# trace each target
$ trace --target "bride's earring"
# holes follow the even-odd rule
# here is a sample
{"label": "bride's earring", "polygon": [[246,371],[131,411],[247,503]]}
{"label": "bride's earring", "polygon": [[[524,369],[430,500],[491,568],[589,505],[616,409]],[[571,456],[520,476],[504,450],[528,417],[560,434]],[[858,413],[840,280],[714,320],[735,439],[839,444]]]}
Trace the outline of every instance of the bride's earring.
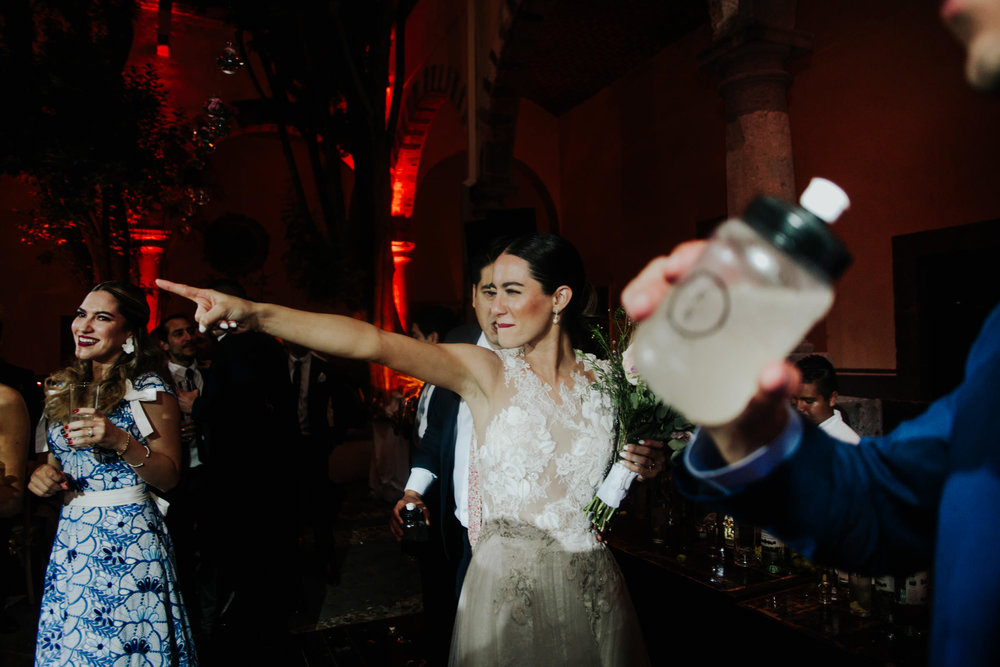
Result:
{"label": "bride's earring", "polygon": [[560,320],[559,310],[554,310],[553,312],[552,323],[554,325],[558,325]]}
{"label": "bride's earring", "polygon": [[121,345],[123,350],[126,354],[131,354],[135,351],[134,340],[133,336],[129,335],[125,342]]}

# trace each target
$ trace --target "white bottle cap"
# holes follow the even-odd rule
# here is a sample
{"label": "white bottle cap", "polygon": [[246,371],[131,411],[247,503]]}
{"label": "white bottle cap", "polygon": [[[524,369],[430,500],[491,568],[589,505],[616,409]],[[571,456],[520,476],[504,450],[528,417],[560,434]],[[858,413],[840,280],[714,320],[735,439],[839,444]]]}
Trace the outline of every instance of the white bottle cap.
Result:
{"label": "white bottle cap", "polygon": [[808,186],[802,194],[799,201],[800,205],[828,223],[833,223],[850,205],[849,198],[841,188],[831,181],[826,179],[817,177],[812,179]]}
{"label": "white bottle cap", "polygon": [[407,503],[406,502],[405,508],[406,510],[410,510],[411,511],[415,509],[415,504],[411,502]]}

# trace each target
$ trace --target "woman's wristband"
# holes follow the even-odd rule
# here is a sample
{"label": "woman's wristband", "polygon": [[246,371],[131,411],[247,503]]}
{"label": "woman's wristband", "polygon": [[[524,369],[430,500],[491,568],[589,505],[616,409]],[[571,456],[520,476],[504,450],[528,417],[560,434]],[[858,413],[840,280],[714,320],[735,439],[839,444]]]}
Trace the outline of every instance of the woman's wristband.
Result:
{"label": "woman's wristband", "polygon": [[[124,456],[131,443],[131,435],[127,430],[126,433],[127,437],[123,447],[115,451],[116,456],[132,468],[137,469],[142,467],[145,465],[145,461],[138,464],[132,464],[125,460]],[[145,457],[147,460],[151,455],[150,447],[144,443],[139,443],[145,448]]]}

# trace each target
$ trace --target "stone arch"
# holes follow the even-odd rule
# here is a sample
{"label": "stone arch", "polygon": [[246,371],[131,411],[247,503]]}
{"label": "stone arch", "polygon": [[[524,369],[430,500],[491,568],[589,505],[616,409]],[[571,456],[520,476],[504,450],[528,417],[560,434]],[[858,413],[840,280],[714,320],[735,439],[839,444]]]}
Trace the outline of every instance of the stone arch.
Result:
{"label": "stone arch", "polygon": [[466,88],[459,71],[449,65],[437,64],[424,67],[414,79],[407,93],[402,107],[395,137],[392,156],[393,172],[393,187],[392,214],[396,216],[409,217],[412,213],[420,159],[430,125],[438,109],[449,99],[458,111],[463,124],[469,121],[466,100]]}

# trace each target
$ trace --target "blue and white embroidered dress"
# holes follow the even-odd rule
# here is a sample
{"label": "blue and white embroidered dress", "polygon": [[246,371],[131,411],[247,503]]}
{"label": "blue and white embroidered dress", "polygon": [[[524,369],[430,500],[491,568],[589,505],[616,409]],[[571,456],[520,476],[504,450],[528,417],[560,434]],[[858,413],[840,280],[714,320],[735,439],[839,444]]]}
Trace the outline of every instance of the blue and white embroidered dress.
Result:
{"label": "blue and white embroidered dress", "polygon": [[[82,492],[78,498],[63,506],[44,582],[35,656],[35,665],[124,665],[181,666],[198,665],[191,632],[176,580],[173,549],[161,512],[134,470],[112,452],[98,448],[74,450],[67,444],[60,424],[53,423],[47,430],[47,443],[66,473],[74,478],[70,487]],[[153,430],[141,406],[142,401],[155,401],[157,392],[173,393],[158,375],[148,374],[140,376],[108,417],[117,426],[127,431],[139,443]],[[115,491],[116,497],[103,492]]]}

